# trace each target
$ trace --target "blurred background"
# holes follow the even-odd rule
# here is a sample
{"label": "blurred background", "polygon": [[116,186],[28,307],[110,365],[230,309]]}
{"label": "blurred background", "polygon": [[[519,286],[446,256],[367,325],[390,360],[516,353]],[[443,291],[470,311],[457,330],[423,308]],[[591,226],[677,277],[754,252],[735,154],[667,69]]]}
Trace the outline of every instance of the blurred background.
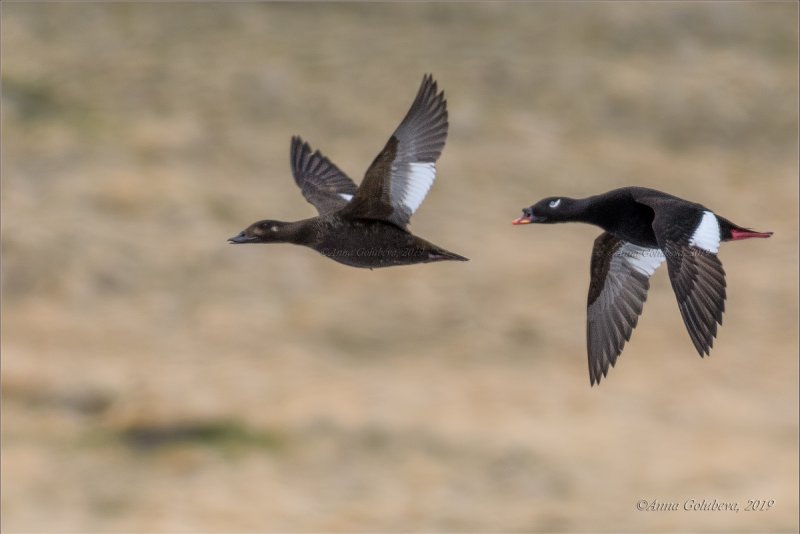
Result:
{"label": "blurred background", "polygon": [[[798,8],[796,3],[586,3],[255,4],[3,3],[2,24],[2,525],[4,531],[176,532],[181,531],[794,531],[798,529]],[[700,359],[687,336],[664,267],[657,272],[639,326],[617,364],[599,387],[589,388],[585,343],[585,307],[591,246],[600,230],[582,225],[511,227],[522,208],[547,195],[586,196],[626,185],[651,186],[703,204],[741,225],[775,233],[772,239],[725,244],[719,253],[728,274],[727,313],[710,358]],[[434,73],[449,102],[450,132],[435,185],[411,223],[414,233],[472,259],[469,263],[445,263],[370,271],[344,267],[303,248],[288,245],[232,247],[225,240],[258,218],[297,219],[314,215],[290,177],[289,136],[299,133],[357,181],[404,116],[426,72]],[[742,512],[638,512],[639,502],[737,501]],[[748,500],[775,500],[768,512],[744,512]]]}

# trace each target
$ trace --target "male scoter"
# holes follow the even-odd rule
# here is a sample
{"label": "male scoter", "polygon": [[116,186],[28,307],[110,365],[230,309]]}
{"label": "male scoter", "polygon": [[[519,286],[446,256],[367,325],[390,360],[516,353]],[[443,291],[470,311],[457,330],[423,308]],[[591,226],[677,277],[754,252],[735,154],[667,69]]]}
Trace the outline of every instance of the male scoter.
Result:
{"label": "male scoter", "polygon": [[671,283],[677,298],[681,314],[692,341],[700,355],[709,354],[717,331],[717,324],[721,325],[726,295],[725,273],[717,254],[720,242],[753,238],[768,238],[773,232],[756,232],[739,226],[698,204],[656,190],[639,187],[627,187],[582,199],[559,197],[546,198],[523,210],[523,215],[512,224],[582,222],[598,226],[605,231],[595,240],[591,259],[587,330],[588,360],[591,385],[598,383],[616,361],[637,322],[647,296],[650,277],[666,258]]}

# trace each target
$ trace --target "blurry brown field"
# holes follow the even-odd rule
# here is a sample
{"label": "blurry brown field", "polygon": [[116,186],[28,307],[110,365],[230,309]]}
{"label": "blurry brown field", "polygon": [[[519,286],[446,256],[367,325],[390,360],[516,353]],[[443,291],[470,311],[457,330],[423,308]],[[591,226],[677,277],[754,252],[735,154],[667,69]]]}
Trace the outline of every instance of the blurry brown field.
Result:
{"label": "blurry brown field", "polygon": [[[796,3],[707,3],[119,4],[87,3],[31,4],[3,2],[2,17],[2,527],[5,532],[350,531],[798,531],[798,36]],[[724,245],[720,254],[728,275],[727,313],[710,359],[699,359],[684,328],[664,268],[657,273],[640,324],[618,363],[599,387],[589,388],[583,335],[589,254],[598,230],[585,226],[511,227],[521,208],[548,195],[585,196],[632,184],[658,188],[702,203],[742,225],[776,232],[772,239]],[[299,133],[357,180],[399,122],[425,73],[432,72],[448,96],[451,127],[436,183],[412,222],[413,232],[472,260],[374,271],[346,268],[297,246],[231,247],[224,240],[257,218],[298,219],[314,214],[292,182],[288,164],[289,137]],[[741,512],[638,512],[640,499],[683,503],[690,499],[740,502]],[[750,499],[775,500],[769,512],[744,512]]]}

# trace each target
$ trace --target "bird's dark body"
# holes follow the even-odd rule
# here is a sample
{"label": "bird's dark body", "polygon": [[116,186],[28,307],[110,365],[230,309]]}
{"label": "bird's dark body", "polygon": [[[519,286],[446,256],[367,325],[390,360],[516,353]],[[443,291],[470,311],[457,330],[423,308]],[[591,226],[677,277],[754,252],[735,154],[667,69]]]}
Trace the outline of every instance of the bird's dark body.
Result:
{"label": "bird's dark body", "polygon": [[461,256],[442,249],[386,221],[370,219],[346,219],[337,214],[316,217],[305,238],[296,244],[304,245],[335,261],[349,266],[372,269],[385,267],[450,260],[467,260]]}
{"label": "bird's dark body", "polygon": [[647,296],[650,275],[665,261],[681,313],[693,344],[701,356],[709,354],[725,308],[726,290],[725,273],[717,252],[722,241],[769,237],[772,232],[758,232],[736,225],[703,206],[660,191],[639,187],[626,187],[582,199],[562,197],[548,197],[523,210],[523,216],[515,220],[513,224],[580,222],[596,225],[605,231],[595,239],[590,266],[590,284],[587,303],[587,342],[590,384],[598,383],[616,361],[637,322]]}
{"label": "bird's dark body", "polygon": [[585,210],[580,221],[598,226],[619,239],[642,247],[658,248],[659,244],[652,226],[655,215],[654,209],[650,206],[654,202],[672,203],[671,209],[679,209],[681,218],[692,228],[698,223],[706,207],[660,191],[641,187],[626,187],[575,201],[575,209]]}
{"label": "bird's dark body", "polygon": [[333,260],[345,265],[368,269],[452,260],[467,261],[465,257],[450,252],[412,234],[407,229],[409,219],[424,199],[435,178],[435,165],[444,147],[449,123],[444,93],[438,91],[436,83],[430,75],[424,77],[416,98],[405,117],[368,169],[359,187],[327,158],[297,137],[292,138],[290,153],[292,173],[305,199],[317,208],[319,216],[294,222],[268,220],[258,221],[230,239],[230,243],[289,243],[308,247]]}
{"label": "bird's dark body", "polygon": [[[602,194],[580,199],[569,199],[571,203],[562,210],[563,220],[553,219],[546,219],[541,222],[580,222],[596,225],[621,240],[640,246],[652,248],[660,248],[664,245],[659,243],[653,226],[656,209],[668,211],[672,220],[682,223],[661,228],[666,232],[665,238],[680,242],[688,242],[691,230],[695,228],[708,208],[704,206],[658,190],[632,186],[616,189]],[[720,226],[720,235],[722,242],[733,239],[731,230],[746,232],[748,229],[739,226],[721,216],[717,216]]]}

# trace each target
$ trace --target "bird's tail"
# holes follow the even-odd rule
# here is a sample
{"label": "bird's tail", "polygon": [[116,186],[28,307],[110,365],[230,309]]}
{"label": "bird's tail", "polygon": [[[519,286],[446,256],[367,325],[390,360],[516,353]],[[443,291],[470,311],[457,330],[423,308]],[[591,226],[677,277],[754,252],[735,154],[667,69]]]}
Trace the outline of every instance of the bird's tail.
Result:
{"label": "bird's tail", "polygon": [[437,248],[437,249],[429,252],[429,262],[442,261],[469,261],[469,259],[460,255],[450,252],[446,250]]}
{"label": "bird's tail", "polygon": [[740,240],[754,238],[768,238],[773,235],[773,232],[760,232],[739,226],[726,219],[719,217],[721,237],[721,241]]}

